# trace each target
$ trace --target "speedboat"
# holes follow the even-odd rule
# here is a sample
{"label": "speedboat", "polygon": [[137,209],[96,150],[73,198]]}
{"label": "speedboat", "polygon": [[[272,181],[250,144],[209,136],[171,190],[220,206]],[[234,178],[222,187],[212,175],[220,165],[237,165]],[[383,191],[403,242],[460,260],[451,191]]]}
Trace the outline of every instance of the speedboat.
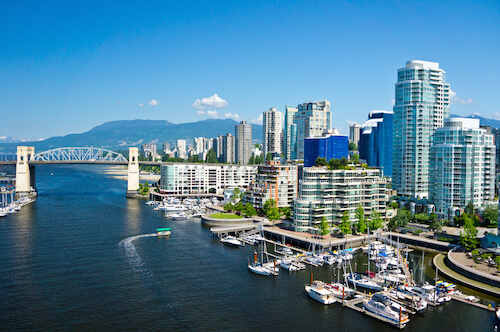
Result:
{"label": "speedboat", "polygon": [[262,275],[268,276],[272,274],[274,275],[271,270],[268,269],[261,264],[257,262],[254,263],[250,264],[249,263],[248,267],[250,271],[257,274]]}
{"label": "speedboat", "polygon": [[400,286],[397,288],[399,292],[400,291],[415,295],[427,301],[433,303],[440,304],[446,301],[443,297],[438,297],[437,292],[435,287],[427,283],[425,285],[419,286],[408,287],[404,286]]}
{"label": "speedboat", "polygon": [[245,241],[251,245],[254,245],[259,243],[259,241],[255,240],[252,236],[248,236],[244,238]]}
{"label": "speedboat", "polygon": [[382,289],[380,285],[372,281],[368,280],[364,278],[360,275],[356,273],[351,273],[346,275],[347,279],[347,281],[358,287],[358,286],[366,289],[369,290],[377,292],[381,290]]}
{"label": "speedboat", "polygon": [[404,304],[405,305],[411,307],[415,312],[420,313],[424,311],[427,307],[427,301],[423,299],[418,296],[414,296],[407,293],[404,293],[396,291],[391,291],[386,293],[387,295],[388,296],[397,301]]}
{"label": "speedboat", "polygon": [[230,235],[223,238],[221,239],[221,243],[223,243],[227,245],[234,246],[242,246],[244,245],[243,242],[233,236],[230,236]]}
{"label": "speedboat", "polygon": [[256,234],[252,236],[255,240],[260,241],[262,241],[266,239],[259,234]]}
{"label": "speedboat", "polygon": [[326,304],[331,304],[335,302],[336,298],[332,291],[326,288],[325,289],[325,284],[321,281],[315,280],[317,281],[313,281],[312,285],[305,285],[305,290],[309,295],[312,298],[321,303]]}
{"label": "speedboat", "polygon": [[283,259],[282,261],[281,259],[280,266],[283,268],[289,271],[296,271],[298,270],[298,266],[296,265],[292,259]]}
{"label": "speedboat", "polygon": [[173,213],[165,216],[172,218],[174,220],[184,220],[189,219],[189,216],[187,214],[183,212],[178,212],[180,213]]}
{"label": "speedboat", "polygon": [[328,284],[333,291],[334,289],[335,296],[336,296],[341,299],[343,298],[345,299],[354,296],[356,292],[355,290],[348,287],[347,286],[340,283],[334,283],[332,284]]}
{"label": "speedboat", "polygon": [[290,249],[286,247],[283,247],[278,249],[277,248],[276,252],[279,253],[286,255],[293,255],[293,251]]}
{"label": "speedboat", "polygon": [[[409,321],[408,315],[401,312],[395,310],[393,306],[390,305],[392,301],[388,300],[389,301],[382,301],[384,300],[371,297],[373,298],[369,300],[363,299],[363,305],[366,310],[383,317],[387,319],[390,324],[397,326],[402,326],[406,325]],[[375,293],[374,297],[377,295]]]}

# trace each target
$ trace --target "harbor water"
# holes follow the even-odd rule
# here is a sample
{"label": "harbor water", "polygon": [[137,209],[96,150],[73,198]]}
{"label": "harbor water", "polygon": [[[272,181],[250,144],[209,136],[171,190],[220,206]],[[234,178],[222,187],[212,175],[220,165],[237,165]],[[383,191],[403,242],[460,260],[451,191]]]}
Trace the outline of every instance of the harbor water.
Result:
{"label": "harbor water", "polygon": [[[276,330],[297,331],[312,330],[359,331],[394,331],[393,327],[338,304],[325,306],[309,298],[303,289],[312,272],[317,279],[328,281],[335,278],[332,266],[316,267],[308,266],[306,270],[290,273],[282,269],[277,277],[258,276],[248,271],[246,262],[253,259],[253,247],[235,248],[222,245],[198,219],[178,221],[168,219],[141,200],[125,198],[126,182],[101,175],[102,166],[37,166],[37,201],[24,207],[17,213],[0,219],[0,329],[8,331],[19,330],[195,330]],[[452,301],[437,307],[430,307],[421,315],[413,316],[405,331],[493,331],[497,322],[494,313],[461,303]],[[431,254],[426,254],[424,279],[432,281],[435,273],[430,264]],[[352,263],[359,271],[366,271],[366,258],[359,254]],[[154,237],[155,230],[162,227],[172,228],[172,236],[163,238]],[[409,257],[416,265],[421,253],[415,252]],[[496,299],[483,296],[483,301],[493,303]]]}

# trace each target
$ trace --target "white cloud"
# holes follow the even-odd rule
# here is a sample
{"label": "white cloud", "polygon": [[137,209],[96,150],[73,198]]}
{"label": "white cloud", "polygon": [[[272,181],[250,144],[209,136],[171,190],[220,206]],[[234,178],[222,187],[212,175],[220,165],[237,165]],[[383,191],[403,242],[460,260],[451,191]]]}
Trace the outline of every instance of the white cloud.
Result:
{"label": "white cloud", "polygon": [[451,104],[470,104],[474,103],[474,100],[472,98],[464,99],[463,99],[458,96],[457,97],[457,93],[450,89],[450,98]]}
{"label": "white cloud", "polygon": [[197,115],[205,115],[206,112],[203,110],[199,110],[195,113],[197,113]]}
{"label": "white cloud", "polygon": [[137,105],[140,107],[144,107],[144,104],[140,103]]}
{"label": "white cloud", "polygon": [[250,123],[255,124],[262,125],[263,121],[263,114],[261,113],[257,119],[253,119],[249,121]]}
{"label": "white cloud", "polygon": [[216,94],[212,95],[214,96],[206,97],[201,99],[196,99],[196,100],[192,106],[193,107],[197,109],[218,108],[223,108],[228,106],[229,105],[227,101],[221,98]]}
{"label": "white cloud", "polygon": [[148,105],[149,103],[149,105],[154,107],[158,105],[159,103],[157,100],[153,99],[150,101],[149,101]]}
{"label": "white cloud", "polygon": [[480,117],[484,116],[479,112],[474,112],[473,114],[477,116],[482,116]]}
{"label": "white cloud", "polygon": [[208,116],[212,118],[218,118],[219,116],[219,115],[218,111],[216,111],[208,110],[207,113]]}
{"label": "white cloud", "polygon": [[226,118],[228,118],[232,119],[236,121],[240,121],[241,117],[237,114],[233,114],[230,112],[224,114]]}

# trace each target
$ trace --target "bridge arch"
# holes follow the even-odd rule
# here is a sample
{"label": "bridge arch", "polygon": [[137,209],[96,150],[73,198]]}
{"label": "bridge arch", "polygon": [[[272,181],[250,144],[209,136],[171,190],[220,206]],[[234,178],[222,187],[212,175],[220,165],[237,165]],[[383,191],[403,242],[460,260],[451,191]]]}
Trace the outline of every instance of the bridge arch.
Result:
{"label": "bridge arch", "polygon": [[123,155],[113,151],[101,148],[87,147],[64,147],[62,148],[58,148],[45,151],[35,154],[33,160],[38,161],[102,161],[125,162],[129,162]]}

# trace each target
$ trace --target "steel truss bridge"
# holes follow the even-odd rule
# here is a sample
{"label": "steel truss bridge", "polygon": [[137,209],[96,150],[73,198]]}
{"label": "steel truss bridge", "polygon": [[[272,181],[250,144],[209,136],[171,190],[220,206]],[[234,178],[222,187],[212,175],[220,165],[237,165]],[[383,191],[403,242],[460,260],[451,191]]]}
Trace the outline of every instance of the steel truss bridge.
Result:
{"label": "steel truss bridge", "polygon": [[123,155],[106,149],[90,147],[64,147],[41,152],[34,155],[33,161],[58,162],[78,162],[101,163],[108,163],[127,164],[128,160]]}

